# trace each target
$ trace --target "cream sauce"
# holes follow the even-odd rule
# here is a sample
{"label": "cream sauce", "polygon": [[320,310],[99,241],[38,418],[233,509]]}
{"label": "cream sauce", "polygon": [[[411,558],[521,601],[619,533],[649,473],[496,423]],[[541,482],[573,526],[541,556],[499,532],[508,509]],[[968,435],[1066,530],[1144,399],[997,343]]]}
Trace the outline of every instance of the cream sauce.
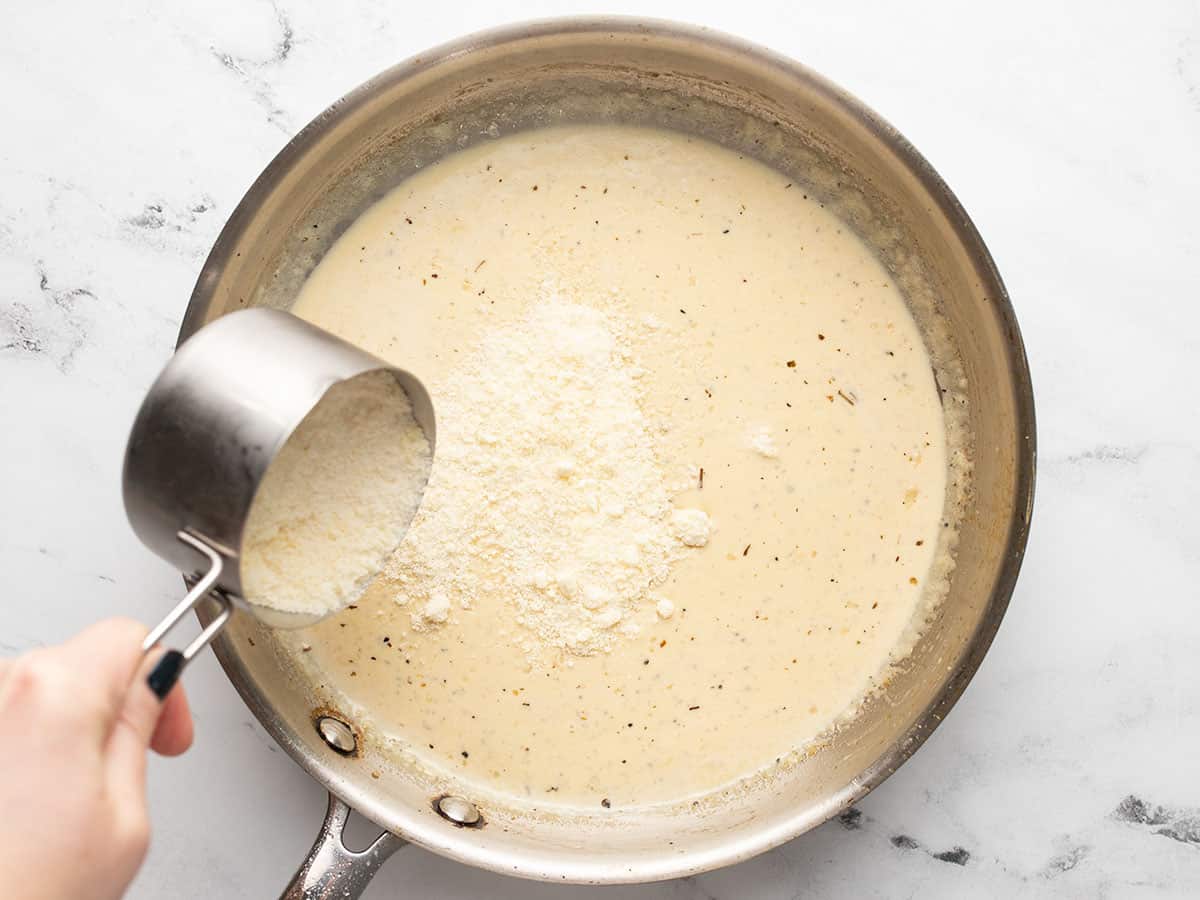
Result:
{"label": "cream sauce", "polygon": [[351,225],[310,277],[293,312],[419,375],[435,396],[490,328],[515,321],[546,290],[628,320],[636,363],[646,370],[639,399],[677,507],[704,509],[715,526],[707,545],[688,551],[657,590],[672,613],[665,619],[650,602],[637,614],[640,633],[590,657],[562,653],[531,665],[521,645],[527,638],[502,600],[481,598],[469,610],[452,601],[444,627],[416,632],[389,579],[378,579],[358,605],[294,637],[338,701],[361,708],[376,730],[433,769],[486,789],[547,804],[624,806],[677,800],[728,785],[798,753],[854,710],[905,650],[939,544],[947,475],[946,432],[929,358],[899,290],[866,246],[803,188],[774,170],[704,141],[669,132],[608,126],[576,126],[518,134],[463,151],[409,178]]}

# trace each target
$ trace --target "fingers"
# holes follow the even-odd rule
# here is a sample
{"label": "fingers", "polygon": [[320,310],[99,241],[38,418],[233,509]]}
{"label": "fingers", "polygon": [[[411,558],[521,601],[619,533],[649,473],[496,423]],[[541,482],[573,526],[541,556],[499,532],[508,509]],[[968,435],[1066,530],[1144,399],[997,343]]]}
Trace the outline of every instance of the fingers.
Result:
{"label": "fingers", "polygon": [[[78,736],[82,731],[93,736],[95,750],[103,755],[110,790],[138,808],[144,803],[146,755],[149,747],[167,756],[184,752],[192,744],[193,726],[187,700],[181,687],[174,688],[163,703],[145,684],[146,676],[161,651],[144,656],[141,645],[147,630],[138,622],[113,618],[91,626],[61,645],[38,651],[40,661],[36,669],[42,683],[50,686],[71,732]],[[5,669],[0,667],[0,685],[5,678]],[[38,696],[45,695],[49,689],[41,689]]]}
{"label": "fingers", "polygon": [[186,694],[181,683],[177,684],[168,694],[162,706],[161,714],[150,741],[150,747],[162,756],[176,756],[186,751],[191,745],[193,739],[194,727]]}
{"label": "fingers", "polygon": [[122,710],[114,726],[107,749],[107,761],[109,785],[115,796],[127,797],[138,802],[144,801],[147,748],[166,756],[180,755],[190,747],[193,737],[193,725],[189,705],[182,685],[176,685],[161,702],[146,684],[146,675],[162,653],[151,653],[129,687]]}
{"label": "fingers", "polygon": [[114,618],[93,624],[63,644],[44,651],[67,666],[78,678],[80,703],[94,703],[94,708],[84,710],[96,718],[97,733],[102,741],[107,739],[123,709],[131,683],[143,659],[141,644],[147,629],[138,622],[126,619]]}
{"label": "fingers", "polygon": [[145,665],[140,668],[132,684],[127,683],[123,705],[115,721],[108,740],[106,756],[110,788],[115,795],[127,798],[134,803],[144,803],[146,754],[163,710],[163,705],[145,683],[145,677],[154,658],[152,653]]}

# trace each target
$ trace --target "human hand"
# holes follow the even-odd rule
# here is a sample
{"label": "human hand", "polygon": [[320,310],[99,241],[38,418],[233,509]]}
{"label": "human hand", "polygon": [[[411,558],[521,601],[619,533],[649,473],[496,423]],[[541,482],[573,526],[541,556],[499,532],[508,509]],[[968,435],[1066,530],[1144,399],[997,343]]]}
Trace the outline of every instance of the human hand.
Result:
{"label": "human hand", "polygon": [[65,643],[0,661],[0,883],[2,896],[31,900],[114,900],[121,897],[144,859],[150,838],[145,792],[146,749],[170,756],[184,752],[192,743],[193,725],[183,688],[177,685],[162,704],[146,686],[141,644],[147,629],[135,622],[113,618],[93,625]]}

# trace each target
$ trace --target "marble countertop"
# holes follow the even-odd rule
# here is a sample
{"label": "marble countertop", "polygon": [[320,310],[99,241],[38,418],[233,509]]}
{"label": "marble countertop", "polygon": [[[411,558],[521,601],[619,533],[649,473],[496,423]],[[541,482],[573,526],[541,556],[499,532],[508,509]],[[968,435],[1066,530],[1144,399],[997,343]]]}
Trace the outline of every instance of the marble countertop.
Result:
{"label": "marble countertop", "polygon": [[[656,0],[611,9],[700,22],[762,43],[805,62],[868,101],[933,161],[974,218],[1007,280],[1027,341],[1038,402],[1041,461],[1033,539],[1011,609],[979,673],[945,724],[913,759],[850,814],[755,860],[705,876],[652,886],[602,889],[534,885],[468,869],[412,847],[399,852],[368,891],[368,897],[708,900],[809,897],[1189,897],[1200,895],[1200,345],[1200,10],[1191,0],[1148,4],[926,3],[725,4]],[[511,20],[587,9],[545,0],[505,8],[476,2],[414,7],[369,0],[335,4],[290,0],[179,4],[133,0],[123,3],[30,3],[9,11],[0,38],[3,138],[0,142],[0,584],[0,653],[9,654],[61,639],[93,620],[116,612],[154,622],[178,595],[178,576],[140,545],[126,526],[118,487],[123,442],[142,393],[170,353],[184,305],[212,240],[248,185],[291,134],[342,93],[394,62],[461,33]],[[268,738],[207,655],[188,674],[199,739],[186,757],[150,766],[154,846],[130,897],[274,897],[304,854],[322,817],[325,795]]]}

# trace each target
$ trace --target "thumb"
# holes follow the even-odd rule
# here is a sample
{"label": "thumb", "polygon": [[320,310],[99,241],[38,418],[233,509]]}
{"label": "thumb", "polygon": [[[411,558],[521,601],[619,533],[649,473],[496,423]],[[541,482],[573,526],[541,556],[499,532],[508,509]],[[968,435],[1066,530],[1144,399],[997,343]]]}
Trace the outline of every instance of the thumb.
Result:
{"label": "thumb", "polygon": [[128,688],[122,707],[109,737],[107,753],[109,784],[114,796],[122,797],[134,802],[143,803],[145,798],[145,777],[147,752],[163,710],[163,704],[146,683],[146,676],[160,653],[151,653],[140,667]]}

